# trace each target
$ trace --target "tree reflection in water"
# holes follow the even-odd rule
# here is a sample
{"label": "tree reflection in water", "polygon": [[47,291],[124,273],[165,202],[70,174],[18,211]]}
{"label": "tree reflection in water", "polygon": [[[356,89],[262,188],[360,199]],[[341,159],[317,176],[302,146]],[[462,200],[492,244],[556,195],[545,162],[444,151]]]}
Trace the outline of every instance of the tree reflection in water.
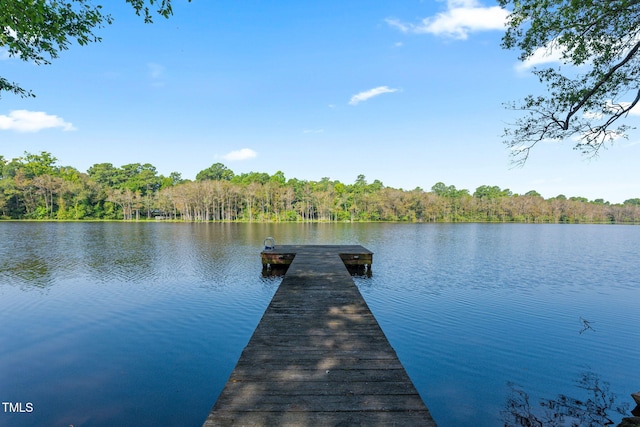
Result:
{"label": "tree reflection in water", "polygon": [[609,415],[616,412],[623,415],[629,414],[629,403],[616,405],[616,395],[610,391],[609,383],[600,379],[595,373],[587,372],[582,374],[577,384],[578,388],[585,391],[584,400],[561,394],[554,399],[542,399],[536,407],[532,407],[528,394],[512,382],[507,384],[510,392],[502,415],[505,427],[596,427],[609,426],[615,424]]}

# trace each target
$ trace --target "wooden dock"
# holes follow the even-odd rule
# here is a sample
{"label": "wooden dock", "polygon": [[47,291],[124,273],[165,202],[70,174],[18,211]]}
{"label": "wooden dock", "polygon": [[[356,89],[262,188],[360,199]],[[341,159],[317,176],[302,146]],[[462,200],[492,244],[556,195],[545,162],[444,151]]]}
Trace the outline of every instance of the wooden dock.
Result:
{"label": "wooden dock", "polygon": [[360,245],[318,245],[314,246],[302,245],[279,245],[261,252],[261,256],[263,268],[282,266],[289,266],[297,253],[313,251],[316,255],[321,256],[325,255],[332,256],[339,255],[345,266],[350,267],[361,266],[370,270],[372,262],[373,253]]}
{"label": "wooden dock", "polygon": [[223,426],[436,426],[428,410],[353,281],[343,260],[346,256],[357,262],[366,255],[370,266],[372,253],[361,246],[314,245],[310,246],[282,246],[275,251],[294,255],[286,274],[218,399],[205,422],[204,427]]}

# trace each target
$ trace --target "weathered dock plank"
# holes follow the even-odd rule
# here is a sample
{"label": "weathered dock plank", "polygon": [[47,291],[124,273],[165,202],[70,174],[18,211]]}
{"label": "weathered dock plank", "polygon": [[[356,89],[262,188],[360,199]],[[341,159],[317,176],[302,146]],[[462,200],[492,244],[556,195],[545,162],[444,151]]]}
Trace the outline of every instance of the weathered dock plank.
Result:
{"label": "weathered dock plank", "polygon": [[360,263],[362,253],[370,266],[372,253],[361,246],[279,246],[280,251],[291,258],[289,269],[203,426],[227,426],[437,426],[375,318],[369,309],[347,270],[344,259],[350,257]]}

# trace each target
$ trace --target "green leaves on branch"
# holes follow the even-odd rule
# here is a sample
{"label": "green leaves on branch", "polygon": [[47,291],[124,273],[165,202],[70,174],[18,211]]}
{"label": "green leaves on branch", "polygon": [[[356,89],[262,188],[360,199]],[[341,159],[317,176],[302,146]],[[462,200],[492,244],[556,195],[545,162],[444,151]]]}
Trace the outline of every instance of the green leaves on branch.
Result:
{"label": "green leaves on branch", "polygon": [[41,0],[33,1],[4,1],[0,18],[0,23],[2,27],[1,41],[3,46],[7,46],[9,55],[15,57],[38,64],[49,64],[51,60],[58,57],[59,50],[67,50],[72,38],[82,45],[101,40],[93,32],[94,28],[104,23],[111,23],[111,18],[101,12],[102,6],[93,6],[82,0],[76,0],[64,2]]}
{"label": "green leaves on branch", "polygon": [[171,0],[125,0],[132,5],[138,16],[143,16],[145,23],[153,23],[153,12],[149,10],[151,6],[156,6],[155,12],[159,15],[165,18],[169,18],[173,13],[171,2]]}
{"label": "green leaves on branch", "polygon": [[[102,40],[94,31],[114,22],[112,16],[104,13],[102,5],[94,5],[91,0],[1,0],[0,5],[0,49],[6,49],[9,56],[40,65],[46,65],[58,57],[60,52],[68,49],[74,40],[81,46]],[[166,18],[172,15],[171,0],[126,0],[133,8],[137,15],[143,16],[146,23],[152,22],[154,13]],[[24,97],[35,96],[32,92],[5,78],[0,77],[0,95],[5,91]]]}
{"label": "green leaves on branch", "polygon": [[29,97],[35,97],[32,91],[27,90],[21,87],[15,82],[11,82],[4,78],[0,77],[0,95],[3,92],[9,92],[24,98]]}
{"label": "green leaves on branch", "polygon": [[196,176],[196,181],[211,180],[224,180],[229,181],[234,177],[234,173],[227,167],[221,163],[216,163],[209,167],[199,172]]}
{"label": "green leaves on branch", "polygon": [[[94,28],[99,28],[106,23],[111,23],[111,17],[102,13],[101,6],[94,6],[84,0],[74,0],[65,2],[42,0],[25,1],[13,0],[2,1],[0,12],[0,25],[2,29],[0,36],[0,46],[6,48],[9,56],[39,65],[50,64],[52,60],[58,57],[60,51],[68,49],[70,44],[74,40],[81,45],[100,41],[100,37],[94,34]],[[7,91],[24,97],[33,96],[32,92],[26,90],[16,83],[0,77],[0,92]]]}
{"label": "green leaves on branch", "polygon": [[[512,9],[508,22],[508,28],[503,38],[503,48],[520,50],[520,60],[526,65],[534,65],[533,74],[548,88],[545,96],[528,95],[522,102],[508,104],[507,108],[521,112],[521,116],[505,130],[504,142],[511,150],[517,164],[524,164],[533,148],[538,142],[574,140],[576,150],[595,156],[601,148],[626,135],[631,126],[622,123],[640,99],[640,0],[597,1],[585,0],[499,0],[500,6]],[[560,64],[553,68],[536,68],[536,64],[550,62],[555,58]]]}

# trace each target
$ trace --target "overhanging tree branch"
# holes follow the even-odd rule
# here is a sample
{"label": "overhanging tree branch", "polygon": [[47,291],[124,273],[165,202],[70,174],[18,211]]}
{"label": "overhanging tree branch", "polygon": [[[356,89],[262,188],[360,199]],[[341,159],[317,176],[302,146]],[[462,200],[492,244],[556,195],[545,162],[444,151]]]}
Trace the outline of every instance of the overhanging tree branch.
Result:
{"label": "overhanging tree branch", "polygon": [[566,119],[564,121],[564,130],[568,130],[568,124],[571,117],[577,113],[600,89],[603,85],[609,81],[615,72],[625,65],[635,57],[640,49],[640,41],[634,45],[625,58],[614,66],[589,90],[567,115]]}
{"label": "overhanging tree branch", "polygon": [[[574,148],[594,156],[606,144],[625,136],[631,125],[622,122],[637,104],[640,92],[640,0],[593,1],[589,0],[499,0],[502,7],[512,7],[502,47],[520,49],[522,61],[528,60],[541,49],[560,49],[564,63],[558,67],[539,70],[534,68],[533,72],[547,88],[548,95],[535,97],[528,96],[519,104],[511,104],[507,107],[525,114],[505,129],[504,142],[512,151],[516,164],[525,164],[531,149],[541,141],[563,141],[569,139],[576,141]],[[637,95],[632,102],[624,102],[624,96],[630,92]]]}
{"label": "overhanging tree branch", "polygon": [[[103,13],[101,5],[94,5],[91,0],[1,0],[0,5],[0,48],[6,49],[10,58],[15,58],[40,65],[50,64],[52,60],[58,57],[60,51],[67,50],[73,41],[81,45],[102,41],[95,31],[113,22],[112,15]],[[155,13],[168,19],[173,13],[171,0],[126,0],[133,8],[136,14],[143,16],[146,23],[152,22]],[[0,94],[7,92],[23,97],[32,97],[36,95],[22,87],[17,83],[0,76]]]}

